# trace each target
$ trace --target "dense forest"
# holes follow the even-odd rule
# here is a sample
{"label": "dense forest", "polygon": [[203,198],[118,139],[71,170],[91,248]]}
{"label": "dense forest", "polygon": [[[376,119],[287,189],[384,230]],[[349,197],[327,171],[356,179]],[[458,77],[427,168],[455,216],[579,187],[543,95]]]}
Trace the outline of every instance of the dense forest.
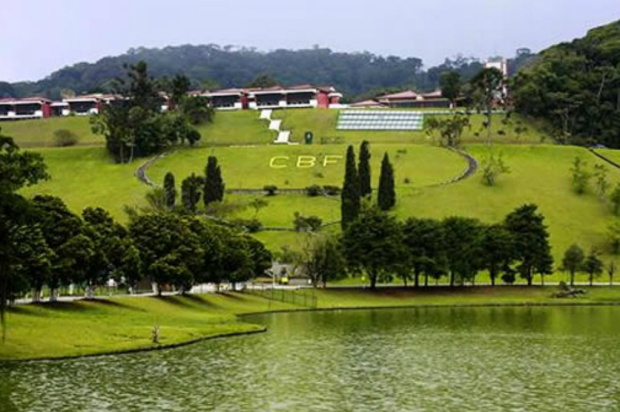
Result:
{"label": "dense forest", "polygon": [[[124,75],[123,65],[145,61],[154,77],[172,77],[177,74],[183,74],[191,80],[193,88],[239,87],[248,85],[259,75],[267,74],[283,85],[289,85],[309,83],[319,85],[333,85],[343,92],[348,100],[387,90],[413,88],[420,91],[428,91],[437,88],[441,72],[457,70],[464,79],[469,79],[482,68],[482,63],[475,58],[459,57],[447,59],[440,65],[425,70],[422,60],[414,57],[380,56],[367,52],[353,53],[335,52],[327,48],[316,47],[311,49],[291,50],[279,50],[264,52],[252,48],[224,47],[212,44],[198,46],[188,45],[158,49],[141,48],[131,49],[125,54],[114,57],[106,57],[94,63],[80,63],[60,69],[44,79],[34,82],[21,82],[12,84],[0,82],[0,97],[20,97],[34,95],[42,95],[52,98],[58,98],[63,90],[70,90],[78,94],[110,90],[111,80]],[[532,55],[528,49],[520,49],[521,56],[510,61],[515,70]]]}
{"label": "dense forest", "polygon": [[607,25],[590,30],[585,37],[569,42],[559,44],[541,52],[534,62],[522,70],[514,77],[510,88],[516,110],[525,114],[546,119],[553,127],[557,140],[562,142],[586,144],[600,143],[616,148],[620,147],[620,20]]}

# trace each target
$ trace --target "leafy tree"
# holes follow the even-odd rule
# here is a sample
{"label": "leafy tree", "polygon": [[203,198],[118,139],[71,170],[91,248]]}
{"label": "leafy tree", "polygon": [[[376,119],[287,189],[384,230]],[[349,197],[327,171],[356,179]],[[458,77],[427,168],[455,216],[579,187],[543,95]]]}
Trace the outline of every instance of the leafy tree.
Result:
{"label": "leafy tree", "polygon": [[372,195],[371,180],[371,171],[370,160],[371,156],[368,141],[363,141],[360,148],[359,162],[358,169],[360,192],[360,196],[363,198]]}
{"label": "leafy tree", "polygon": [[613,286],[613,281],[614,275],[616,271],[616,264],[614,260],[611,260],[607,266],[606,269],[609,279],[609,286]]}
{"label": "leafy tree", "polygon": [[305,217],[298,212],[295,212],[294,217],[294,227],[296,231],[315,232],[319,230],[323,223],[321,218],[314,216]]}
{"label": "leafy tree", "polygon": [[381,172],[379,181],[378,196],[377,202],[380,209],[384,211],[392,209],[396,202],[395,182],[394,169],[390,162],[388,154],[385,152],[381,166]]}
{"label": "leafy tree", "polygon": [[586,160],[581,157],[577,156],[574,160],[571,168],[572,178],[572,185],[573,189],[576,194],[580,195],[584,194],[587,190],[592,175],[587,169],[587,164]]}
{"label": "leafy tree", "polygon": [[173,285],[178,287],[182,293],[188,291],[195,281],[194,273],[199,273],[203,264],[203,258],[204,252],[199,238],[191,229],[188,221],[174,214],[147,214],[138,217],[130,223],[129,230],[130,236],[139,252],[143,265],[144,274],[157,285],[157,291],[160,296],[166,285]]}
{"label": "leafy tree", "polygon": [[511,265],[515,256],[515,251],[514,242],[511,233],[502,225],[496,225],[487,226],[483,231],[481,241],[482,263],[482,268],[487,270],[491,279],[492,286],[495,286],[496,280],[503,270]]}
{"label": "leafy tree", "polygon": [[310,241],[305,245],[301,254],[299,263],[302,268],[304,273],[309,277],[314,287],[317,287],[321,283],[325,289],[328,282],[338,280],[346,277],[346,261],[344,257],[341,244],[336,237],[328,235],[308,238]]}
{"label": "leafy tree", "polygon": [[462,84],[461,79],[459,72],[451,70],[441,74],[439,80],[439,85],[442,91],[442,97],[450,100],[451,108],[455,108],[457,99],[460,97]]}
{"label": "leafy tree", "polygon": [[604,199],[607,193],[608,187],[609,189],[610,184],[607,178],[608,172],[607,167],[601,164],[596,164],[594,167],[594,176],[596,184],[597,192],[600,199]]}
{"label": "leafy tree", "polygon": [[12,250],[14,263],[11,269],[12,274],[10,280],[10,285],[9,289],[12,295],[25,291],[29,286],[32,290],[32,302],[39,302],[41,299],[41,292],[44,284],[48,282],[51,273],[52,265],[52,261],[55,256],[54,252],[49,248],[41,231],[37,225],[12,226],[9,234],[13,242],[13,246]]}
{"label": "leafy tree", "polygon": [[200,96],[188,96],[180,102],[179,110],[184,117],[189,120],[190,125],[199,125],[213,122],[215,115],[215,111],[206,97]]}
{"label": "leafy tree", "polygon": [[577,272],[581,271],[584,266],[585,255],[582,249],[577,245],[573,244],[565,251],[564,256],[562,262],[562,269],[570,273],[570,285],[574,287],[574,279]]}
{"label": "leafy tree", "polygon": [[184,75],[178,74],[170,81],[169,88],[170,109],[173,109],[179,107],[187,96],[190,89],[191,81]]}
{"label": "leafy tree", "polygon": [[442,118],[435,116],[431,116],[426,122],[426,133],[430,135],[434,133],[438,133],[442,144],[447,147],[459,147],[461,138],[464,129],[470,127],[470,122],[468,114],[455,113],[450,117],[446,118]]}
{"label": "leafy tree", "polygon": [[542,276],[552,273],[553,260],[551,256],[551,248],[548,241],[549,236],[546,225],[544,223],[544,216],[538,212],[537,206],[533,204],[528,204],[516,209],[507,216],[505,220],[505,225],[507,229],[512,235],[515,243],[516,257],[518,264],[518,271],[523,279],[527,279],[528,285],[532,285],[533,276],[536,272]]}
{"label": "leafy tree", "polygon": [[201,177],[193,174],[182,181],[182,186],[181,190],[182,196],[182,202],[185,210],[190,213],[195,214],[197,210],[197,205],[201,198],[204,179]]}
{"label": "leafy tree", "polygon": [[375,289],[378,280],[389,279],[391,275],[397,271],[403,259],[402,230],[395,218],[386,214],[377,208],[373,207],[365,211],[355,220],[348,225],[344,232],[343,241],[344,252],[349,266],[352,270],[368,274],[371,289]]}
{"label": "leafy tree", "polygon": [[48,285],[50,289],[50,301],[56,301],[58,297],[58,288],[62,285],[67,285],[73,281],[79,283],[83,274],[81,265],[88,263],[86,258],[90,255],[86,250],[86,255],[81,255],[80,241],[85,241],[85,249],[92,249],[90,239],[83,235],[83,222],[78,216],[71,212],[60,198],[46,195],[37,195],[32,200],[32,216],[36,216],[35,221],[39,226],[47,244],[55,253],[52,263],[52,271],[50,275]]}
{"label": "leafy tree", "polygon": [[461,217],[449,217],[443,220],[442,225],[444,236],[444,247],[446,255],[446,267],[450,277],[450,286],[455,286],[456,282],[463,284],[467,281],[473,282],[478,272],[482,267],[481,254],[482,224],[476,219],[467,218]]}
{"label": "leafy tree", "polygon": [[503,92],[504,76],[502,72],[495,68],[485,68],[478,73],[470,82],[472,88],[474,104],[479,110],[483,112],[486,117],[484,125],[487,133],[487,143],[491,143],[492,122],[493,114],[493,110],[498,103],[503,103],[504,96]]}
{"label": "leafy tree", "polygon": [[444,272],[446,261],[444,246],[444,237],[443,228],[440,221],[429,219],[425,219],[409,218],[403,225],[404,244],[408,250],[409,258],[407,269],[412,268],[413,274],[414,286],[418,288],[420,275],[424,274],[424,285],[428,287],[428,281],[429,277],[437,277],[434,275],[440,275]]}
{"label": "leafy tree", "polygon": [[209,156],[205,173],[206,178],[204,184],[204,202],[205,206],[213,202],[220,202],[223,200],[225,191],[225,186],[222,178],[220,166],[218,165],[217,158],[213,156]]}
{"label": "leafy tree", "polygon": [[614,214],[616,216],[620,214],[620,184],[617,184],[611,193],[609,197],[612,204],[612,210]]}
{"label": "leafy tree", "polygon": [[583,269],[589,276],[589,282],[590,286],[594,286],[593,285],[594,278],[599,276],[603,273],[604,269],[604,265],[599,256],[599,252],[596,248],[592,248],[590,252],[586,258],[583,264]]}
{"label": "leafy tree", "polygon": [[268,203],[265,199],[258,197],[257,197],[250,201],[249,206],[251,207],[255,210],[255,214],[254,217],[257,218],[260,211],[261,210],[269,205],[269,201]]}
{"label": "leafy tree", "polygon": [[80,138],[72,131],[67,129],[59,129],[53,132],[55,145],[59,147],[64,147],[73,146],[77,144]]}
{"label": "leafy tree", "polygon": [[607,235],[608,239],[612,253],[617,255],[620,251],[620,222],[614,221],[608,227],[608,231]]}
{"label": "leafy tree", "polygon": [[502,174],[510,173],[510,169],[504,162],[502,153],[496,154],[492,152],[488,157],[483,160],[482,165],[482,169],[483,173],[482,178],[483,184],[490,187],[495,186],[497,178]]}
{"label": "leafy tree", "polygon": [[344,181],[341,196],[341,223],[343,230],[358,217],[361,205],[360,196],[359,178],[356,167],[355,156],[353,146],[349,146],[347,150]]}
{"label": "leafy tree", "polygon": [[252,273],[252,278],[263,276],[272,266],[273,257],[271,252],[267,249],[263,243],[256,239],[248,235],[241,235],[246,244],[246,248],[249,254],[252,265],[251,271]]}
{"label": "leafy tree", "polygon": [[264,73],[257,76],[249,83],[247,85],[248,88],[268,88],[273,87],[278,85],[278,81],[270,73]]}
{"label": "leafy tree", "polygon": [[170,210],[174,209],[176,203],[176,199],[177,193],[175,185],[175,180],[174,176],[172,172],[168,172],[165,176],[164,181],[164,191],[165,201],[166,207]]}

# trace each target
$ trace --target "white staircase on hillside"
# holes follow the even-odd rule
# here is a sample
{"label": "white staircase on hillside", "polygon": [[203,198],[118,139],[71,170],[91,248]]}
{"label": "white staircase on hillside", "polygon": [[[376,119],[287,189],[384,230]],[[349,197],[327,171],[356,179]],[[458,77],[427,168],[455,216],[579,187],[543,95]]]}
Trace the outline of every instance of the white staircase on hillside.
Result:
{"label": "white staircase on hillside", "polygon": [[272,143],[279,144],[287,144],[292,145],[297,143],[290,142],[291,131],[281,130],[282,120],[280,119],[271,119],[272,111],[273,110],[267,109],[260,111],[260,120],[267,120],[269,123],[268,129],[278,132],[277,139]]}

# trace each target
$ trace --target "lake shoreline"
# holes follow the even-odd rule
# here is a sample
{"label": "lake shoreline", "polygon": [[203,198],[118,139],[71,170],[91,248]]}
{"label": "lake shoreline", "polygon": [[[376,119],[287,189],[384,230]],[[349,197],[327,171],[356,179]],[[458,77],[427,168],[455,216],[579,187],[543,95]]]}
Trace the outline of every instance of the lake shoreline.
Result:
{"label": "lake shoreline", "polygon": [[[185,299],[199,303],[198,314],[204,316],[210,314],[209,307],[214,299],[251,300],[251,304],[242,310],[234,309],[227,309],[223,312],[233,317],[225,324],[233,330],[214,333],[208,329],[198,331],[189,339],[179,338],[173,343],[116,350],[111,345],[110,350],[90,353],[72,354],[64,348],[65,353],[58,356],[36,356],[36,349],[30,357],[18,358],[19,354],[5,353],[6,359],[0,361],[0,365],[29,362],[53,362],[74,359],[127,354],[142,352],[173,349],[209,340],[267,332],[267,328],[261,325],[249,324],[240,321],[250,316],[303,312],[323,312],[398,309],[484,308],[501,307],[565,307],[588,306],[592,307],[613,306],[620,306],[620,288],[598,287],[590,288],[590,293],[584,298],[552,298],[546,293],[554,289],[550,287],[515,287],[494,289],[489,287],[442,289],[439,295],[437,290],[424,291],[419,289],[406,288],[372,291],[368,289],[322,289],[312,291],[320,296],[320,305],[316,308],[308,308],[284,304],[240,293],[216,295],[194,295],[190,297],[172,296],[159,300],[167,304],[174,302],[176,306]],[[76,301],[65,305],[91,305],[104,307],[110,304],[119,305],[126,303],[122,297],[115,300],[103,299],[88,302]],[[149,302],[154,298],[145,297],[133,299],[134,303]],[[54,310],[54,307],[46,308],[47,304],[37,305],[40,310]],[[349,298],[349,302],[334,303],[345,297]],[[78,342],[71,341],[75,347],[79,347]],[[466,301],[474,297],[480,301]],[[174,326],[166,325],[166,332]],[[104,326],[103,332],[110,333]],[[8,331],[10,340],[12,331]],[[195,337],[196,333],[204,336]],[[125,311],[123,316],[129,315]]]}

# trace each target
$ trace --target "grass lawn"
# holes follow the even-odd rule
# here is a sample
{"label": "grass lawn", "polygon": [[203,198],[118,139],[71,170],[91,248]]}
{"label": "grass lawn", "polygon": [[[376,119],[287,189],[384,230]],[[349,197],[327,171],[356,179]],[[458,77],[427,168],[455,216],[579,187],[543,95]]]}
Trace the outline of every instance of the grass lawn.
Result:
{"label": "grass lawn", "polygon": [[[165,174],[171,170],[179,182],[192,173],[203,174],[208,156],[212,155],[217,156],[227,188],[262,188],[266,185],[274,184],[280,188],[304,188],[311,185],[334,185],[341,186],[344,174],[346,145],[314,145],[280,146],[271,145],[254,147],[184,148],[158,161],[149,169],[148,175],[154,181],[162,185]],[[372,144],[371,149],[372,153],[371,166],[373,170],[373,186],[378,187],[380,163],[384,153],[388,153],[398,176],[397,187],[409,190],[445,182],[461,174],[466,168],[466,161],[459,155],[439,147],[428,145],[400,145]],[[310,155],[310,159],[300,157]],[[404,182],[408,178],[410,183]]]}
{"label": "grass lawn", "polygon": [[[305,132],[309,131],[313,132],[315,142],[319,143],[322,138],[343,138],[346,143],[358,143],[365,140],[375,143],[428,143],[433,142],[434,138],[427,135],[425,131],[348,131],[336,130],[339,110],[296,109],[274,111],[273,117],[283,119],[282,129],[291,131],[291,140],[302,142]],[[505,126],[500,123],[505,116],[499,114],[494,116],[495,121],[493,125],[495,140],[502,143],[541,143],[541,138],[546,135],[541,131],[541,124],[513,115],[513,121],[522,120],[527,127],[527,131],[518,136],[512,131],[514,127]],[[481,132],[479,137],[474,134],[481,130],[484,115],[471,115],[471,128],[464,130],[463,142],[482,142],[486,136],[485,132]],[[498,136],[495,132],[502,130],[507,134],[503,137]]]}
{"label": "grass lawn", "polygon": [[2,128],[2,134],[13,137],[16,143],[21,147],[27,148],[36,147],[50,147],[55,146],[53,134],[56,130],[65,129],[72,131],[79,138],[78,145],[82,146],[101,146],[105,145],[105,140],[102,136],[93,134],[91,128],[88,117],[55,117],[47,119],[40,119],[24,120],[5,122],[0,123],[0,128]]}
{"label": "grass lawn", "polygon": [[201,132],[202,138],[200,145],[216,146],[229,145],[246,145],[269,144],[276,138],[276,133],[268,129],[268,121],[259,119],[260,112],[256,111],[231,111],[229,112],[216,112],[215,118],[213,123],[199,126],[198,129]]}
{"label": "grass lawn", "polygon": [[30,196],[37,194],[48,194],[61,197],[75,213],[81,213],[82,209],[88,206],[98,206],[107,210],[117,219],[124,221],[126,217],[123,211],[125,204],[134,206],[144,204],[144,196],[148,190],[146,186],[139,182],[134,175],[135,170],[143,160],[123,165],[115,164],[103,148],[71,147],[73,148],[52,148],[35,150],[44,156],[51,179],[21,191],[23,195]]}
{"label": "grass lawn", "polygon": [[[156,325],[160,326],[160,345],[172,345],[204,338],[227,334],[262,330],[262,326],[245,323],[239,320],[235,315],[282,310],[293,310],[302,308],[241,293],[159,297],[115,298],[100,301],[14,306],[7,315],[7,339],[0,347],[0,360],[36,359],[97,354],[158,347],[151,342],[151,330]],[[316,294],[319,308],[344,308],[434,305],[555,304],[620,303],[620,288],[595,287],[587,289],[587,296],[575,299],[554,299],[550,297],[556,288],[525,287],[430,288],[419,290],[390,288],[373,291],[366,289],[346,289],[308,290],[304,293]]]}

